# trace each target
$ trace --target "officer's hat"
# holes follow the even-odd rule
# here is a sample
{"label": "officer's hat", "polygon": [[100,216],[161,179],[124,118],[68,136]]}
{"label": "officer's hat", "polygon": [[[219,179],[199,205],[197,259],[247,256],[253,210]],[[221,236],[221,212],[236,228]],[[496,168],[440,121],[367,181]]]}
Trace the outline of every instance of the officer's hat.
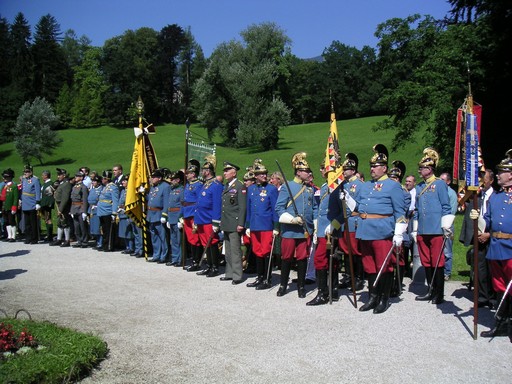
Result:
{"label": "officer's hat", "polygon": [[423,151],[424,156],[422,158],[419,163],[418,162],[419,167],[430,167],[434,169],[435,169],[439,160],[439,155],[437,151],[430,147],[426,147]]}
{"label": "officer's hat", "polygon": [[123,174],[123,175],[120,180],[119,183],[122,183],[124,181],[128,181],[129,177],[129,174]]}
{"label": "officer's hat", "polygon": [[352,170],[357,171],[358,167],[358,157],[353,153],[346,153],[345,156],[346,160],[343,162],[342,167],[345,170]]}
{"label": "officer's hat", "polygon": [[12,178],[10,179],[14,178],[15,173],[14,172],[11,168],[7,168],[9,169],[4,170],[2,174],[3,177],[6,178]]}
{"label": "officer's hat", "polygon": [[102,177],[108,179],[108,180],[112,180],[113,173],[112,170],[104,170],[102,173]]}
{"label": "officer's hat", "polygon": [[292,163],[292,167],[296,170],[298,170],[311,171],[311,170],[308,163],[306,159],[307,154],[304,152],[299,152],[295,154],[294,154],[291,161]]}
{"label": "officer's hat", "polygon": [[78,171],[75,173],[75,177],[81,177],[83,178],[85,176],[83,172],[82,171]]}
{"label": "officer's hat", "polygon": [[99,183],[101,183],[101,178],[99,176],[95,176],[91,178],[91,181],[95,181]]}
{"label": "officer's hat", "polygon": [[160,168],[156,169],[161,172],[162,176],[163,179],[168,180],[170,179],[170,176],[172,172],[169,168],[164,167],[160,167]]}
{"label": "officer's hat", "polygon": [[163,174],[161,170],[160,169],[156,169],[151,173],[151,177],[154,178],[162,178],[163,176]]}
{"label": "officer's hat", "polygon": [[31,172],[32,174],[33,170],[33,167],[29,164],[28,164],[24,166],[24,172]]}
{"label": "officer's hat", "polygon": [[244,174],[243,181],[253,180],[253,181],[255,180],[255,176],[254,171],[250,170]]}
{"label": "officer's hat", "polygon": [[180,183],[183,183],[184,181],[184,175],[183,171],[179,170],[178,171],[172,172],[170,176],[170,179],[179,179]]}
{"label": "officer's hat", "polygon": [[208,169],[212,172],[214,173],[215,172],[216,162],[216,158],[213,154],[209,154],[205,156],[203,165],[203,169]]}
{"label": "officer's hat", "polygon": [[388,173],[388,176],[391,177],[397,178],[401,183],[404,175],[406,171],[406,167],[404,163],[400,160],[396,160],[392,162],[392,166]]}
{"label": "officer's hat", "polygon": [[252,167],[255,175],[263,174],[267,174],[268,172],[268,171],[264,165],[262,164],[262,160],[258,158],[256,159],[255,159]]}
{"label": "officer's hat", "polygon": [[186,171],[188,173],[195,173],[197,176],[198,174],[200,169],[200,165],[199,161],[195,159],[190,159],[192,160],[188,161],[188,165]]}
{"label": "officer's hat", "polygon": [[370,160],[370,165],[373,166],[383,165],[387,166],[388,164],[388,151],[386,147],[382,144],[378,144],[374,145],[373,150],[375,153]]}
{"label": "officer's hat", "polygon": [[235,169],[237,172],[240,168],[240,167],[230,162],[225,161],[223,164],[223,171],[226,171],[230,169]]}
{"label": "officer's hat", "polygon": [[67,176],[68,174],[66,170],[62,168],[56,168],[57,174],[58,175],[62,175]]}
{"label": "officer's hat", "polygon": [[512,149],[510,149],[506,152],[506,156],[496,167],[498,172],[512,172]]}

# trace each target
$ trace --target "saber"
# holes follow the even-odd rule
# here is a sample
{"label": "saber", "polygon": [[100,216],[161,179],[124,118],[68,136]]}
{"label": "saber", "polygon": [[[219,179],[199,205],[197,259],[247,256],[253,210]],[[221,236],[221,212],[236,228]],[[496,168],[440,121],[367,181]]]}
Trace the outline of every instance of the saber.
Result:
{"label": "saber", "polygon": [[388,263],[391,256],[395,247],[395,246],[393,243],[381,267],[378,273],[374,283],[373,286],[374,289],[377,285],[381,275],[384,269]]}
{"label": "saber", "polygon": [[209,248],[215,233],[212,228],[212,232],[211,235],[210,235],[206,245],[204,248],[204,249],[203,253],[199,262],[199,266],[202,264],[203,260],[207,259],[206,253],[207,253],[208,248]]}
{"label": "saber", "polygon": [[[443,236],[443,241],[441,246],[441,250],[436,262],[436,267],[435,265],[434,271],[432,275],[432,279],[430,285],[429,284],[428,294],[431,298],[432,295],[433,286],[440,261],[440,259],[443,253],[444,247],[446,242],[446,238],[447,237]],[[430,302],[431,299],[428,301]]]}
{"label": "saber", "polygon": [[402,289],[400,277],[399,258],[400,258],[399,247],[396,245],[395,244],[396,250],[395,249],[396,257],[396,263],[397,279],[398,291],[398,295],[400,296],[402,292]]}
{"label": "saber", "polygon": [[329,278],[328,282],[329,296],[329,304],[332,305],[333,294],[333,264],[334,250],[333,241],[334,237],[330,236],[330,244],[329,263],[329,267],[328,265],[329,270],[328,274]]}
{"label": "saber", "polygon": [[[496,329],[497,331],[507,317],[506,315],[501,317],[498,316],[498,314],[503,304],[503,303],[506,299],[506,298],[508,294],[509,296],[512,285],[512,280],[510,280],[503,295],[502,299],[501,299],[497,309],[494,316],[496,320]],[[493,340],[495,336],[494,334],[490,339],[489,342]],[[512,344],[512,336],[511,337],[509,333],[510,340]]]}
{"label": "saber", "polygon": [[[355,277],[353,259],[353,252],[349,229],[349,223],[347,213],[347,205],[344,194],[342,200],[341,198],[343,214],[344,222],[344,231],[343,236],[344,234],[346,240],[348,251],[349,260],[349,264],[351,279],[351,284],[353,295],[354,305],[357,310],[357,299],[355,285]],[[345,182],[342,187],[344,189]]]}
{"label": "saber", "polygon": [[267,279],[270,284],[271,281],[271,277],[270,279],[271,274],[272,262],[272,257],[275,241],[276,235],[273,235],[271,249],[269,257],[269,263],[267,271]]}

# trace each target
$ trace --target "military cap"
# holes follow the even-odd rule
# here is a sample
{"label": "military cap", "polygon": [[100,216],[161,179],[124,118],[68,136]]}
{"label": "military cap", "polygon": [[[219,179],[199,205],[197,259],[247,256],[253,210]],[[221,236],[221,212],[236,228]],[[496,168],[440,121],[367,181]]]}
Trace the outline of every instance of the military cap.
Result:
{"label": "military cap", "polygon": [[396,178],[401,182],[403,177],[404,176],[406,171],[406,167],[404,163],[400,160],[396,160],[392,162],[392,166],[388,173],[388,176]]}
{"label": "military cap", "polygon": [[510,149],[506,152],[506,156],[496,167],[497,171],[500,172],[512,172],[512,149]]}
{"label": "military cap", "polygon": [[299,152],[295,154],[294,154],[292,158],[292,167],[296,170],[310,171],[310,168],[308,163],[306,159],[307,154],[304,152]]}
{"label": "military cap", "polygon": [[162,174],[161,170],[157,169],[155,170],[151,173],[151,177],[156,178],[162,178],[163,176],[163,172]]}
{"label": "military cap", "polygon": [[102,173],[102,177],[108,179],[108,180],[112,180],[113,173],[112,170],[104,170]]}
{"label": "military cap", "polygon": [[213,172],[215,172],[216,162],[216,157],[212,154],[210,154],[205,156],[203,165],[203,169],[208,169]]}
{"label": "military cap", "polygon": [[431,167],[435,169],[438,163],[439,159],[439,155],[436,150],[430,147],[426,147],[423,151],[424,156],[422,158],[419,163],[418,162],[419,167]]}
{"label": "military cap", "polygon": [[160,168],[156,169],[161,172],[163,178],[168,180],[172,172],[169,168],[164,167],[160,167]]}
{"label": "military cap", "polygon": [[386,147],[382,144],[378,144],[374,145],[373,150],[376,153],[371,157],[370,161],[370,165],[373,166],[383,165],[387,166],[388,164],[388,151]]}
{"label": "military cap", "polygon": [[345,159],[346,159],[342,164],[342,168],[345,170],[352,170],[357,171],[358,167],[358,156],[353,153],[346,153],[345,155]]}
{"label": "military cap", "polygon": [[11,168],[7,168],[9,169],[4,170],[2,174],[3,177],[6,178],[14,178],[15,173],[14,172]]}
{"label": "military cap", "polygon": [[66,170],[61,168],[56,168],[57,174],[58,175],[63,175],[67,176],[68,174]]}
{"label": "military cap", "polygon": [[268,172],[268,171],[264,165],[262,164],[262,160],[258,158],[256,159],[255,159],[252,167],[255,175],[263,174],[267,174]]}
{"label": "military cap", "polygon": [[223,164],[223,170],[225,171],[231,169],[235,169],[236,171],[240,170],[240,167],[230,162],[225,161]]}
{"label": "military cap", "polygon": [[172,172],[170,176],[170,179],[179,179],[182,184],[184,181],[184,174],[181,170],[177,170],[179,171]]}
{"label": "military cap", "polygon": [[82,171],[78,171],[75,173],[75,177],[83,177],[85,176],[83,172]]}
{"label": "military cap", "polygon": [[33,167],[29,164],[28,164],[24,166],[24,172],[31,172],[32,174],[33,170]]}

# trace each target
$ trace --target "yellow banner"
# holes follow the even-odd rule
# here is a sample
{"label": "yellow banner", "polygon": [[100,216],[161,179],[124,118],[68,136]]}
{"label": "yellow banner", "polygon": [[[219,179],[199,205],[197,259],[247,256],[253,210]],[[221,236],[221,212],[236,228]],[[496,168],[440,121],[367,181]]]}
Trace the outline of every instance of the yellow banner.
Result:
{"label": "yellow banner", "polygon": [[338,134],[335,114],[333,111],[331,114],[330,130],[328,139],[327,144],[325,162],[325,166],[327,174],[327,181],[328,185],[331,190],[335,189],[343,180],[343,172],[338,139]]}
{"label": "yellow banner", "polygon": [[135,141],[130,170],[130,174],[127,186],[125,209],[127,215],[135,222],[137,226],[142,227],[143,211],[142,201],[139,197],[138,192],[141,186],[146,187],[148,180],[148,175],[145,152],[145,135],[140,135]]}

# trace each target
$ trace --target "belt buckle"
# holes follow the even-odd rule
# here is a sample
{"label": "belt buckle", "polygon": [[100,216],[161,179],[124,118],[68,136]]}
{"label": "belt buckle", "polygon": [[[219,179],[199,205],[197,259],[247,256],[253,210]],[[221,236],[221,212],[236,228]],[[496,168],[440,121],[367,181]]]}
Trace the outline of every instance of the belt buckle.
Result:
{"label": "belt buckle", "polygon": [[361,216],[362,219],[366,219],[368,215],[366,212],[364,213],[362,213]]}

